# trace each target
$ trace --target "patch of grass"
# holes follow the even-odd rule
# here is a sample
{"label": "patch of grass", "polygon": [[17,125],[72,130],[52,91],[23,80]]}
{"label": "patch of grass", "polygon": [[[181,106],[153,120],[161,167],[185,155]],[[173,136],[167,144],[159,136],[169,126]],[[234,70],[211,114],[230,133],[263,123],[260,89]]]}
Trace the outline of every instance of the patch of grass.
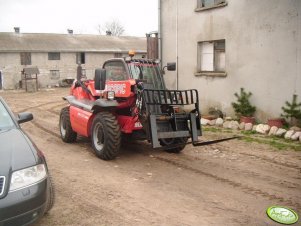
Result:
{"label": "patch of grass", "polygon": [[214,127],[202,127],[203,131],[208,132],[221,132],[221,129]]}
{"label": "patch of grass", "polygon": [[233,133],[233,130],[229,129],[222,128],[216,127],[207,127],[203,126],[202,129],[204,132],[208,132],[219,133]]}
{"label": "patch of grass", "polygon": [[252,130],[248,131],[241,131],[242,134],[246,135],[250,135],[257,134],[257,132]]}
{"label": "patch of grass", "polygon": [[240,133],[243,135],[241,139],[242,140],[250,143],[255,142],[257,143],[269,145],[279,150],[291,149],[297,151],[301,151],[301,143],[297,141],[288,140],[283,138],[281,138],[274,136],[265,136],[261,134],[259,134],[255,131],[246,131],[234,130],[216,127],[202,126],[204,132],[221,133]]}
{"label": "patch of grass", "polygon": [[268,139],[264,139],[255,137],[247,136],[245,136],[241,139],[247,142],[254,142],[262,144],[266,144],[271,146],[279,150],[290,149],[297,151],[301,151],[301,144],[296,143],[296,142],[289,140],[285,140],[273,137]]}

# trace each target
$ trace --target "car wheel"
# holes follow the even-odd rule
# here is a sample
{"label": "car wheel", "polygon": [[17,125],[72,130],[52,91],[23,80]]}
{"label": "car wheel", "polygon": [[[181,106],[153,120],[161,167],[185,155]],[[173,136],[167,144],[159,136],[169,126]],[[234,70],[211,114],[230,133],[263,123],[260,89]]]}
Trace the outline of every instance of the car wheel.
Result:
{"label": "car wheel", "polygon": [[70,120],[70,116],[69,107],[66,107],[61,110],[59,124],[60,132],[62,140],[67,143],[71,143],[75,141],[77,136],[77,133],[73,131]]}
{"label": "car wheel", "polygon": [[49,210],[51,210],[54,204],[55,198],[55,193],[53,181],[51,176],[48,172],[48,177],[49,181],[48,179],[49,182],[47,190],[47,199],[46,203],[45,214],[49,212]]}
{"label": "car wheel", "polygon": [[108,112],[99,112],[94,118],[92,123],[91,140],[93,148],[95,152],[98,157],[104,160],[110,160],[115,158],[119,152],[121,141],[121,135],[120,128],[115,116]]}

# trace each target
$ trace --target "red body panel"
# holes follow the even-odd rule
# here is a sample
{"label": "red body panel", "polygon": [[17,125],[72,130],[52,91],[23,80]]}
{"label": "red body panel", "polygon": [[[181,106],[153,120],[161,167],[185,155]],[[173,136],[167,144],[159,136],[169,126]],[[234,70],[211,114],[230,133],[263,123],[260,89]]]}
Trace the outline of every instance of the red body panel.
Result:
{"label": "red body panel", "polygon": [[125,81],[106,81],[106,86],[105,90],[108,91],[114,91],[115,93],[115,97],[129,97],[131,93],[131,81],[127,80]]}
{"label": "red body panel", "polygon": [[90,136],[90,130],[94,116],[91,112],[86,111],[73,106],[70,106],[70,117],[72,129],[79,134],[83,136],[88,137]]}
{"label": "red body panel", "polygon": [[[105,93],[108,91],[115,91],[115,97],[121,97],[126,98],[119,102],[119,104],[116,109],[130,108],[135,105],[136,98],[134,93],[131,90],[131,86],[135,84],[135,80],[131,79],[124,81],[106,81],[106,90],[95,90],[93,80],[88,80],[84,82],[86,87],[92,93],[90,94],[81,87],[75,87],[75,83],[72,85],[70,93],[78,100],[94,100],[105,97]],[[79,134],[86,137],[90,137],[91,131],[90,133],[92,122],[94,117],[93,113],[74,106],[70,106],[70,117],[72,129]],[[138,119],[138,116],[129,116],[119,115],[113,112],[111,113],[115,114],[121,129],[121,132],[126,133],[131,133],[135,130],[139,130],[142,129],[142,126]]]}
{"label": "red body panel", "polygon": [[117,116],[118,122],[119,124],[123,133],[132,133],[134,129],[135,130],[139,130],[142,129],[142,126],[140,122],[139,121],[137,116],[135,117],[119,115]]}
{"label": "red body panel", "polygon": [[85,91],[84,91],[82,87],[77,87],[75,88],[74,84],[71,88],[71,93],[70,91],[71,95],[73,95],[76,99],[81,100],[85,99],[88,100],[95,100],[95,98],[91,95],[89,94]]}

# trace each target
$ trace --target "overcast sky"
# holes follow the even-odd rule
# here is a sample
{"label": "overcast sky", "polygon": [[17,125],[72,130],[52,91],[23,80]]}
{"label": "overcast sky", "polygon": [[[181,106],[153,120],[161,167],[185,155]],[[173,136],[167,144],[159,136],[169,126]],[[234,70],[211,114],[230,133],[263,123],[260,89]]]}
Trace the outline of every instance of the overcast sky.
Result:
{"label": "overcast sky", "polygon": [[145,33],[158,30],[158,0],[85,0],[81,1],[71,0],[0,0],[0,32],[13,32],[15,27],[20,27],[21,32],[26,33],[67,33],[67,29],[73,29],[74,33],[79,34],[97,34],[97,26],[116,19],[122,24],[125,29],[125,35],[145,37]]}

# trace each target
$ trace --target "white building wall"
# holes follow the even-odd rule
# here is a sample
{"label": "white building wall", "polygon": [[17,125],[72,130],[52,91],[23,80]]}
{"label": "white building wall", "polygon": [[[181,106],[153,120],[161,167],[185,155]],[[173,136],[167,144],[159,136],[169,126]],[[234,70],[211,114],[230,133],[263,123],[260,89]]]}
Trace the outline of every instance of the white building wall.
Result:
{"label": "white building wall", "polygon": [[[38,66],[40,73],[38,76],[39,87],[42,88],[49,86],[54,86],[59,84],[62,79],[69,78],[76,78],[77,69],[76,58],[76,52],[64,53],[65,52],[60,53],[60,60],[48,60],[48,52],[31,52],[31,64],[26,67],[33,67]],[[19,88],[19,82],[21,79],[21,72],[25,66],[21,64],[20,57],[20,53],[0,53],[0,69],[2,73],[3,81],[3,89],[15,89]],[[86,70],[86,77],[93,80],[96,67],[100,69],[105,61],[114,57],[114,53],[107,53],[89,52],[85,52],[85,64],[82,64],[82,68]],[[50,70],[59,70],[61,76],[57,79],[51,79],[51,75]],[[136,58],[141,58],[143,54],[136,54]],[[124,56],[128,56],[125,52]]]}
{"label": "white building wall", "polygon": [[[286,100],[291,101],[293,94],[297,94],[301,102],[301,1],[297,0],[227,0],[227,6],[196,12],[197,0],[161,0],[161,21],[162,55],[163,64],[172,61],[178,61],[178,72],[167,72],[165,76],[169,88],[176,88],[176,79],[178,73],[178,89],[196,88],[199,90],[201,109],[206,114],[209,107],[216,107],[230,115],[234,114],[230,103],[235,101],[234,94],[242,87],[253,93],[251,101],[257,108],[256,116],[263,121],[268,117],[278,117]],[[201,41],[226,39],[226,77],[197,76],[197,43]]]}
{"label": "white building wall", "polygon": [[3,89],[13,89],[18,87],[19,85],[19,81],[21,78],[21,71],[23,70],[23,66],[20,65],[20,55],[17,53],[0,53],[0,69],[2,73],[3,85]]}

